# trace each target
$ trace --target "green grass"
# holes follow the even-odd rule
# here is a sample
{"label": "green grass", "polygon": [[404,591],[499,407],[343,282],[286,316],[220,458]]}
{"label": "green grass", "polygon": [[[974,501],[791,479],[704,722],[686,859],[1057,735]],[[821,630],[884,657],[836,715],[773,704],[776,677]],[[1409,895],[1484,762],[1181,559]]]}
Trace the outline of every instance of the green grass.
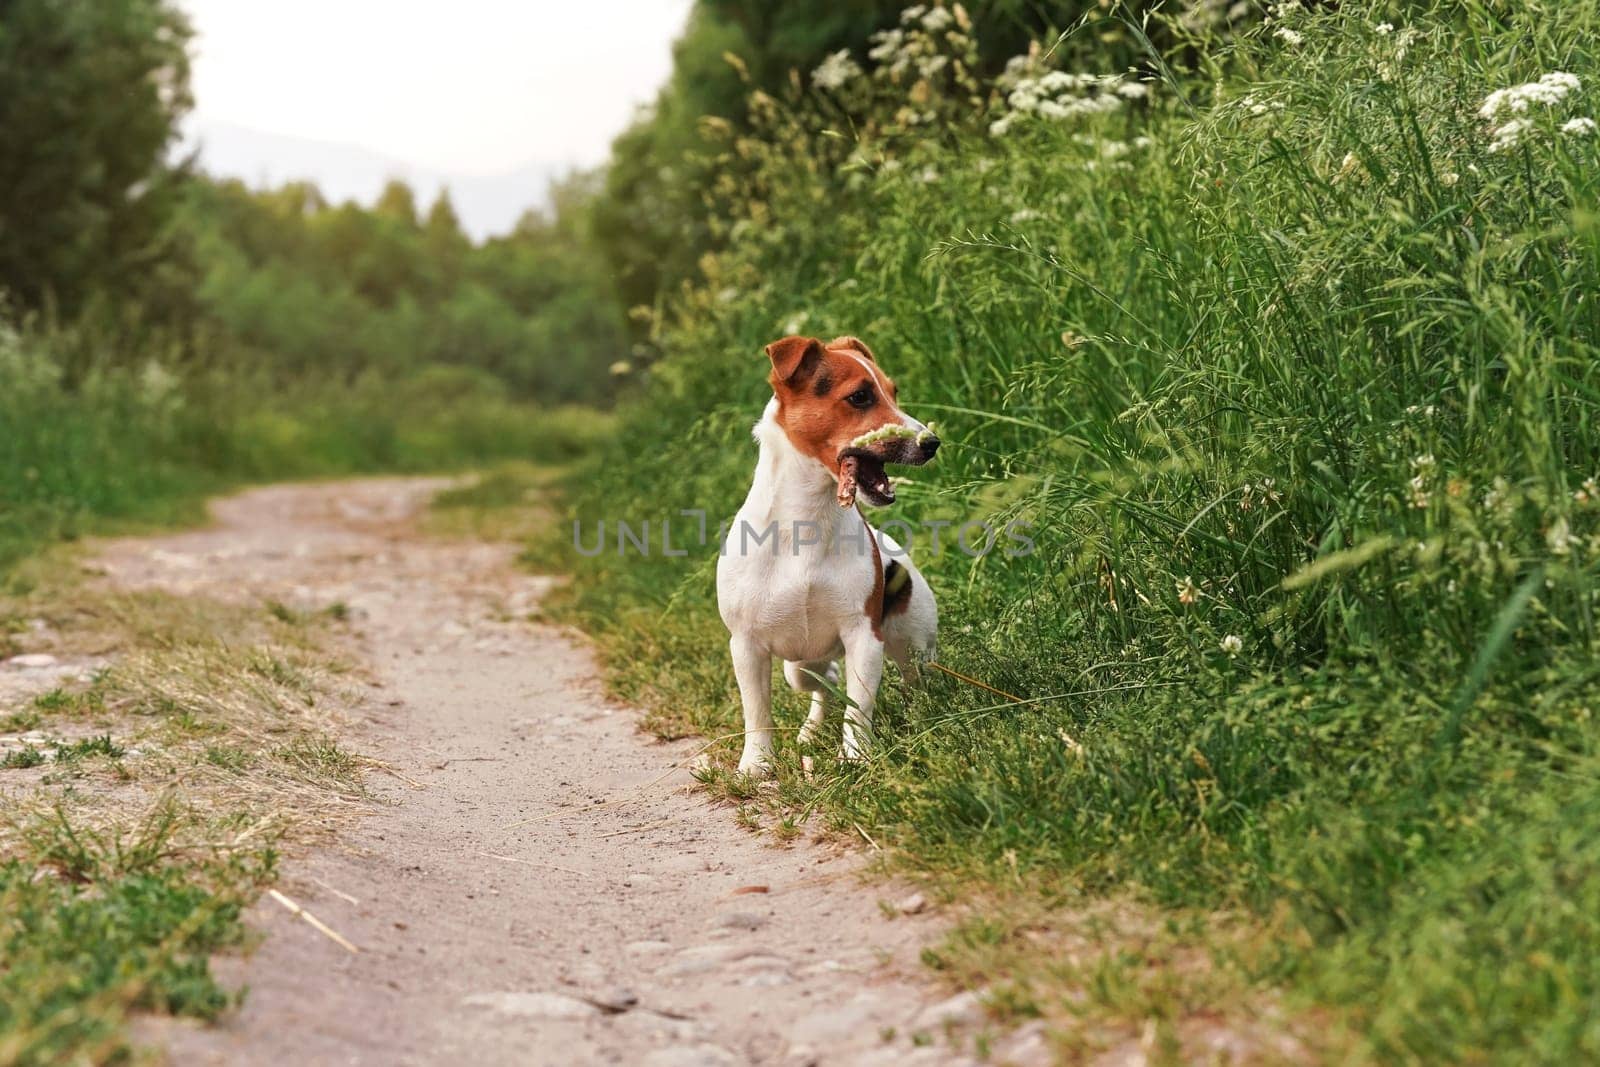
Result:
{"label": "green grass", "polygon": [[239,374],[178,377],[159,370],[106,370],[69,386],[58,369],[57,338],[47,333],[19,335],[0,323],[0,369],[10,386],[0,396],[0,576],[40,547],[92,533],[168,526],[201,520],[205,498],[245,482],[372,473],[453,470],[509,459],[558,463],[580,456],[610,429],[606,414],[576,407],[545,409],[512,399],[493,377],[461,368],[433,367],[401,379],[373,376],[352,382],[310,380],[285,386]]}
{"label": "green grass", "polygon": [[[917,554],[941,600],[943,660],[1031,703],[1016,707],[943,677],[915,696],[887,687],[878,754],[864,769],[832,767],[822,745],[814,781],[780,751],[779,805],[868,833],[917,871],[1014,899],[1128,898],[1181,917],[1253,915],[1252,936],[1215,919],[1184,938],[1250,987],[1287,990],[1314,1047],[1336,1059],[1564,1062],[1600,1057],[1600,825],[1596,560],[1600,560],[1599,141],[1557,128],[1600,109],[1600,4],[1345,5],[1296,15],[1300,46],[1262,32],[1206,54],[1215,66],[1171,71],[1144,107],[1054,123],[866,140],[836,173],[817,173],[845,121],[823,101],[778,104],[764,144],[706,148],[758,162],[723,206],[729,244],[656,333],[665,351],[603,456],[569,479],[571,511],[586,522],[673,518],[681,507],[732,515],[755,462],[747,431],[767,397],[762,349],[800,315],[807,334],[859,333],[899,383],[906,410],[939,421],[946,448],[902,484],[896,518],[1029,520],[1038,551],[1026,559]],[[576,571],[562,610],[597,634],[614,683],[666,734],[737,731],[737,703],[712,589],[713,554],[585,559],[555,543],[537,557]],[[1491,90],[1570,70],[1585,84],[1504,153],[1477,111]],[[1070,982],[1036,988],[1032,1002],[1052,1019],[1073,1017]],[[802,705],[785,695],[779,722],[797,728]]]}
{"label": "green grass", "polygon": [[0,615],[43,620],[52,652],[65,656],[108,655],[111,663],[87,683],[37,694],[20,712],[0,703],[6,730],[38,730],[51,740],[9,749],[0,765],[0,1064],[121,1063],[139,1059],[126,1026],[132,1015],[154,1013],[210,1019],[239,1002],[245,991],[222,986],[209,968],[211,955],[246,940],[241,912],[275,876],[279,849],[313,841],[355,813],[367,762],[331,738],[349,696],[341,662],[327,650],[336,618],[286,611],[282,604],[228,604],[156,593],[118,594],[84,574],[74,553],[59,550],[31,560],[13,578],[30,592],[0,594]]}
{"label": "green grass", "polygon": [[120,1028],[126,1012],[138,1010],[211,1018],[238,1001],[238,994],[218,985],[209,968],[211,953],[239,943],[245,934],[239,915],[256,887],[271,880],[276,856],[269,850],[246,850],[233,855],[179,847],[178,833],[192,816],[169,806],[158,808],[145,823],[124,834],[86,831],[62,811],[32,819],[20,827],[25,852],[0,861],[0,1053],[0,1063],[125,1062],[130,1053]]}

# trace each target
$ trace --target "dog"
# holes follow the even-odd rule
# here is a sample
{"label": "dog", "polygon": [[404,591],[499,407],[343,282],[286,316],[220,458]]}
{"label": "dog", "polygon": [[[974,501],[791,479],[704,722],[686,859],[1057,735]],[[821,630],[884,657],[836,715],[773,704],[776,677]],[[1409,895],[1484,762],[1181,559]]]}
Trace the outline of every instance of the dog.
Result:
{"label": "dog", "polygon": [[931,588],[897,543],[868,524],[855,498],[883,507],[896,499],[885,465],[922,465],[933,458],[941,443],[929,428],[899,409],[896,387],[863,341],[847,335],[825,343],[813,337],[789,336],[766,346],[773,395],[753,433],[760,450],[751,490],[723,539],[717,570],[718,609],[730,633],[730,650],[743,708],[744,744],[738,771],[755,777],[771,774],[774,726],[771,711],[772,658],[782,658],[787,684],[812,696],[809,714],[798,736],[802,745],[815,736],[839,687],[839,658],[844,658],[846,706],[841,757],[859,761],[869,749],[873,709],[887,654],[908,682],[916,684],[918,662],[935,658],[938,614]]}

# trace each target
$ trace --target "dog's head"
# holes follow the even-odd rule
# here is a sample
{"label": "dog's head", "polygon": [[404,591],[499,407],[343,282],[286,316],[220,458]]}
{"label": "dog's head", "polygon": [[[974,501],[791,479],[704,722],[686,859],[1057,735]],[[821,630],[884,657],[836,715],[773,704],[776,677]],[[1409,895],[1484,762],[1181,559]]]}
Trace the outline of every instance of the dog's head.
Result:
{"label": "dog's head", "polygon": [[897,404],[897,386],[877,365],[871,350],[857,338],[845,336],[826,343],[814,338],[788,336],[765,347],[772,364],[770,379],[778,404],[777,421],[797,450],[820,461],[838,479],[843,460],[853,458],[855,486],[871,505],[884,506],[895,500],[894,489],[884,469],[885,464],[921,465],[932,459],[941,442],[927,426],[906,414]]}

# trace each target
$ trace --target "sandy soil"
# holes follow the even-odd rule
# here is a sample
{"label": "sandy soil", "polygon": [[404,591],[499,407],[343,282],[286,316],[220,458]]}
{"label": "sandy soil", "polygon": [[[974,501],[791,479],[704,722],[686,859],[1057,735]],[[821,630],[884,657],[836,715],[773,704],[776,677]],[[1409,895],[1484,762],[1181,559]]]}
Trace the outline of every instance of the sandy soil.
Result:
{"label": "sandy soil", "polygon": [[[354,955],[267,899],[248,918],[265,938],[252,956],[218,961],[223,977],[249,986],[244,1008],[211,1028],[165,1023],[152,1031],[177,1063],[522,1064],[546,1065],[939,1064],[967,1062],[983,1013],[971,994],[950,998],[917,975],[917,950],[940,932],[936,916],[887,917],[879,902],[907,891],[858,879],[861,857],[807,844],[782,849],[737,827],[729,811],[708,803],[683,769],[696,747],[655,743],[636,731],[636,713],[602,698],[588,652],[571,635],[522,621],[550,581],[516,571],[511,547],[419,538],[411,521],[441,482],[394,479],[257,489],[216,503],[212,528],[163,538],[111,542],[101,560],[118,584],[228,597],[275,598],[300,608],[348,605],[355,655],[371,685],[343,744],[392,764],[398,775],[373,777],[381,802],[328,849],[288,859],[280,889],[360,949]],[[999,1040],[991,1062],[1040,1062],[1044,1043],[1037,1031]]]}

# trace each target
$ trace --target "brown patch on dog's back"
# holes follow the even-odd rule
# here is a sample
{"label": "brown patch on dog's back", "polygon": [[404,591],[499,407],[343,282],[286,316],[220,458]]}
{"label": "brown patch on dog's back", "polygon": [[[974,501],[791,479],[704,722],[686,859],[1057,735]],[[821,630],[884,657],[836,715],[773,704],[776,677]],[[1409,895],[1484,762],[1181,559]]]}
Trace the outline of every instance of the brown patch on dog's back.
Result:
{"label": "brown patch on dog's back", "polygon": [[896,560],[890,560],[883,570],[882,617],[885,621],[891,615],[903,613],[907,610],[913,589],[910,571]]}

